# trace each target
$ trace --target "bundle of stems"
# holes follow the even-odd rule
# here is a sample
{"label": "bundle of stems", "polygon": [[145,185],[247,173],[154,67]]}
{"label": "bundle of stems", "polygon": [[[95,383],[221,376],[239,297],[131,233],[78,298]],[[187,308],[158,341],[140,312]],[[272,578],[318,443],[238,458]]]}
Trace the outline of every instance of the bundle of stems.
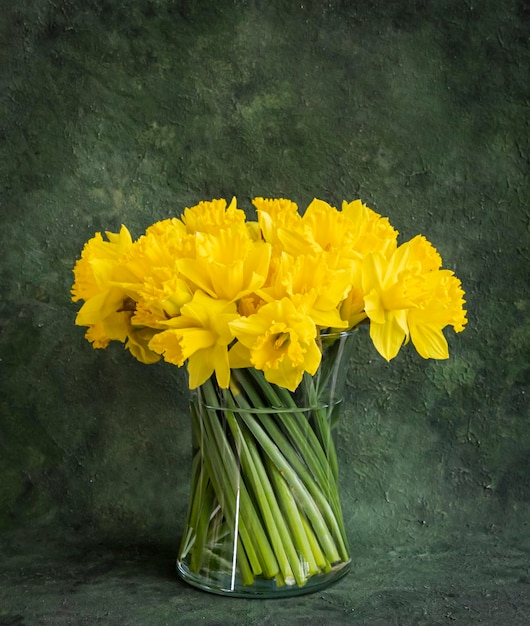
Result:
{"label": "bundle of stems", "polygon": [[250,369],[233,370],[229,389],[219,389],[211,378],[199,388],[191,403],[194,445],[192,485],[187,528],[181,545],[180,560],[187,562],[192,573],[206,575],[224,586],[252,585],[258,577],[275,580],[278,587],[286,585],[302,587],[315,575],[341,569],[350,562],[339,498],[337,462],[332,432],[338,406],[321,403],[319,388],[328,386],[330,381],[306,375],[300,385],[306,406],[299,408],[291,391],[268,382],[261,371]]}

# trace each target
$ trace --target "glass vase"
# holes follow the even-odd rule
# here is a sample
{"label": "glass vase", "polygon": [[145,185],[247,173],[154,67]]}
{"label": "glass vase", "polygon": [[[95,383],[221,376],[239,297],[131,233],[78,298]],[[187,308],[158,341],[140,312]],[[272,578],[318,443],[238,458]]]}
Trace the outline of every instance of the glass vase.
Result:
{"label": "glass vase", "polygon": [[350,555],[343,520],[338,489],[338,470],[335,436],[352,342],[352,332],[321,335],[322,362],[315,376],[306,375],[294,393],[266,381],[263,372],[251,368],[232,370],[230,389],[219,389],[213,377],[192,393],[191,404],[193,452],[191,489],[187,518],[177,561],[178,573],[187,583],[213,593],[243,597],[282,597],[314,592],[334,583],[350,570]]}

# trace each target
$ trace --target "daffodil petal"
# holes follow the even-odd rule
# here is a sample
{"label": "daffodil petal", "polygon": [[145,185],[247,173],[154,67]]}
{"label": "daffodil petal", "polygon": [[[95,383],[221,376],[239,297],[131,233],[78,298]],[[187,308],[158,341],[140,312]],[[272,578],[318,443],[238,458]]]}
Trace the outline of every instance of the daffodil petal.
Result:
{"label": "daffodil petal", "polygon": [[239,341],[234,344],[228,353],[230,367],[235,369],[251,367],[252,365],[250,356],[250,352],[249,348],[245,346]]}
{"label": "daffodil petal", "polygon": [[160,355],[149,349],[148,344],[156,332],[154,330],[147,328],[138,330],[134,330],[129,334],[126,347],[136,359],[145,364],[151,364],[160,360]]}
{"label": "daffodil petal", "polygon": [[214,371],[214,367],[211,363],[210,359],[200,352],[195,352],[189,359],[187,369],[189,376],[189,388],[194,389],[198,387],[208,380]]}
{"label": "daffodil petal", "polygon": [[440,328],[424,324],[411,326],[410,332],[411,340],[419,354],[424,358],[443,359],[449,358],[448,344]]}
{"label": "daffodil petal", "polygon": [[96,323],[112,314],[117,312],[123,305],[123,292],[116,288],[110,288],[100,293],[89,299],[83,304],[76,317],[76,324],[82,326]]}
{"label": "daffodil petal", "polygon": [[378,352],[388,361],[395,357],[399,351],[405,339],[406,335],[392,313],[386,313],[386,321],[383,325],[372,321],[370,325],[370,336]]}
{"label": "daffodil petal", "polygon": [[182,352],[180,332],[171,329],[161,332],[153,337],[147,346],[156,353],[162,355],[165,361],[178,366],[182,366],[185,362],[185,358]]}

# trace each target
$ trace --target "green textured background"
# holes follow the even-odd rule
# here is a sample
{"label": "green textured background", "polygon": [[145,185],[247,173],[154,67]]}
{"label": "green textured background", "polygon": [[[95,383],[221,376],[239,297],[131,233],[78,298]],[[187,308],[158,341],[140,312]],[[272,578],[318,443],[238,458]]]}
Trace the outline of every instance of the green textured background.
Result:
{"label": "green textured background", "polygon": [[[529,205],[530,5],[524,0],[221,1],[1,0],[0,201],[0,404],[0,624],[225,624],[256,624],[341,623],[378,624],[525,624],[530,613],[530,386]],[[118,345],[94,352],[74,323],[77,307],[70,302],[71,270],[85,241],[97,230],[116,230],[124,222],[136,237],[154,221],[180,212],[200,200],[236,195],[243,208],[254,195],[290,197],[304,207],[314,196],[336,203],[358,197],[391,220],[404,241],[419,232],[431,240],[464,284],[470,319],[464,334],[448,333],[451,357],[447,362],[424,361],[408,346],[389,365],[379,357],[362,332],[351,367],[339,442],[343,500],[354,563],[350,576],[326,592],[278,603],[228,600],[198,592],[177,581],[172,570],[187,502],[190,435],[184,374],[164,364],[140,365]]]}

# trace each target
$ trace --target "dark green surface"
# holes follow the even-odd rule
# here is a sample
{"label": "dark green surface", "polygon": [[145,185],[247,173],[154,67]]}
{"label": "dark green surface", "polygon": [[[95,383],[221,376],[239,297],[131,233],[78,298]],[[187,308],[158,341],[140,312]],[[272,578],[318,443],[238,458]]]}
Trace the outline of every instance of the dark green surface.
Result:
{"label": "dark green surface", "polygon": [[[528,288],[530,229],[529,193],[530,11],[525,1],[236,2],[68,0],[4,2],[1,21],[0,264],[0,529],[0,624],[225,624],[228,616],[236,623],[525,624],[530,610],[530,299]],[[422,232],[432,241],[466,288],[470,322],[464,334],[449,336],[451,360],[427,363],[406,347],[394,362],[384,363],[362,333],[353,361],[339,443],[345,516],[354,560],[353,573],[329,591],[280,603],[223,599],[183,586],[173,575],[173,562],[187,505],[190,436],[183,374],[163,364],[144,367],[117,346],[94,352],[73,323],[76,307],[70,303],[71,269],[85,241],[97,230],[116,230],[123,221],[136,237],[150,224],[200,200],[235,194],[245,208],[253,195],[284,195],[304,205],[314,196],[336,203],[358,197],[389,218],[405,239]]]}
{"label": "dark green surface", "polygon": [[171,546],[138,544],[119,547],[91,537],[51,538],[49,531],[44,537],[32,532],[26,541],[18,532],[18,539],[4,534],[3,552],[8,555],[7,566],[3,567],[0,624],[51,626],[90,625],[120,626],[124,624],[139,626],[207,625],[282,626],[313,624],[356,624],[361,626],[416,625],[427,626],[484,624],[497,626],[527,624],[530,611],[528,556],[524,550],[499,544],[491,537],[470,536],[464,544],[455,545],[441,552],[428,550],[370,548],[355,556],[356,568],[338,584],[315,594],[279,600],[247,600],[210,595],[186,585],[176,578],[170,556]]}

